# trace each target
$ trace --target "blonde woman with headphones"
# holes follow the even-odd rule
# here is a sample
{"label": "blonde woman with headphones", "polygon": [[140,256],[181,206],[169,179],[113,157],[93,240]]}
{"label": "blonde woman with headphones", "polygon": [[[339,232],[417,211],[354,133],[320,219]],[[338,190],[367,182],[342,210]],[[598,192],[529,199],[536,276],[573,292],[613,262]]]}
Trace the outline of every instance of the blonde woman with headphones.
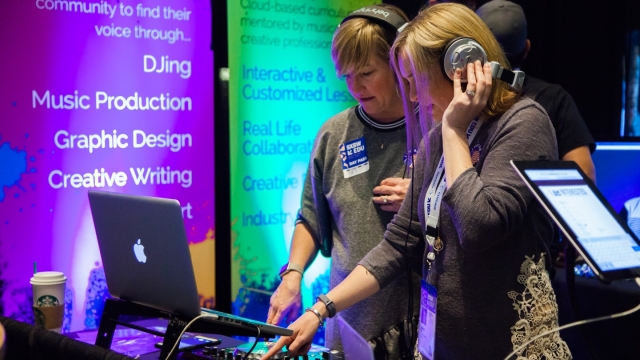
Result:
{"label": "blonde woman with headphones", "polygon": [[[404,271],[407,259],[419,259],[422,265],[421,312],[415,354],[418,359],[500,359],[516,349],[520,358],[571,359],[570,350],[556,331],[519,349],[529,338],[558,326],[558,309],[547,271],[549,263],[547,248],[554,232],[551,221],[509,164],[510,159],[534,160],[541,156],[557,160],[557,150],[552,124],[541,106],[512,90],[517,84],[492,79],[498,66],[510,74],[504,54],[488,28],[470,9],[458,4],[439,4],[423,10],[398,36],[391,50],[391,60],[398,76],[403,79],[402,89],[408,125],[412,123],[412,102],[420,103],[420,123],[428,135],[419,151],[413,183],[399,212],[388,227],[383,241],[366,256],[346,279],[327,294],[336,312],[340,311],[377,292]],[[314,314],[306,313],[290,326],[295,335],[281,338],[268,356],[286,344],[292,354],[304,352],[320,323]],[[330,313],[322,301],[313,306],[324,318]]]}

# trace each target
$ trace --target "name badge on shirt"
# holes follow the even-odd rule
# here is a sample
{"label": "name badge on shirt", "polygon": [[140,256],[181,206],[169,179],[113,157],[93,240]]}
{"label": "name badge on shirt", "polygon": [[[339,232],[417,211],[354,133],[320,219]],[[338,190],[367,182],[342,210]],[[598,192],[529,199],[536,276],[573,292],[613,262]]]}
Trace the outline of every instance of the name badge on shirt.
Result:
{"label": "name badge on shirt", "polygon": [[420,354],[430,360],[434,359],[435,342],[436,320],[437,296],[437,289],[422,279],[421,293],[420,314],[420,320],[418,332],[418,350]]}
{"label": "name badge on shirt", "polygon": [[363,173],[369,171],[369,164],[366,147],[365,139],[362,137],[339,145],[339,149],[343,170],[344,178],[349,178]]}

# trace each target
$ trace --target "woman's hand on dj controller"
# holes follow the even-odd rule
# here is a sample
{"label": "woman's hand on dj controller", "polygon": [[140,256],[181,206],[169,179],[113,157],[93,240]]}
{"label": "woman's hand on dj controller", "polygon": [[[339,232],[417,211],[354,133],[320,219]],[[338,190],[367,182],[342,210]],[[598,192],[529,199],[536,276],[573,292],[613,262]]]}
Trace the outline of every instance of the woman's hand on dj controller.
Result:
{"label": "woman's hand on dj controller", "polygon": [[283,276],[282,281],[275,292],[270,299],[270,305],[268,313],[267,323],[275,325],[279,325],[282,320],[286,320],[286,324],[291,323],[299,313],[301,306],[301,279],[302,275],[295,271],[291,271]]}
{"label": "woman's hand on dj controller", "polygon": [[263,360],[267,360],[276,354],[286,345],[287,347],[288,356],[295,356],[307,354],[312,345],[312,341],[320,325],[318,317],[311,312],[306,312],[289,326],[289,329],[293,330],[293,335],[286,337],[281,337],[261,359]]}

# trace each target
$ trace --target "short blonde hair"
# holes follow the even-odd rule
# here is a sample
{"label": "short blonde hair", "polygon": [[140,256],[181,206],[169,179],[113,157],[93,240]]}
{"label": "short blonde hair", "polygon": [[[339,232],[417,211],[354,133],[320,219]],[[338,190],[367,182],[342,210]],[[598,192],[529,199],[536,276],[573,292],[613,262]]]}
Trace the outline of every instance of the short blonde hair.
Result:
{"label": "short blonde hair", "polygon": [[[376,56],[385,61],[385,63],[389,63],[389,50],[396,36],[396,30],[388,26],[383,26],[378,22],[371,19],[357,17],[350,19],[339,26],[336,30],[333,37],[331,55],[338,75],[342,75],[346,71],[353,71],[357,72],[364,68],[371,57]],[[397,7],[389,4],[377,4],[376,6],[386,8],[398,14],[408,22],[409,20],[405,13]]]}
{"label": "short blonde hair", "polygon": [[[509,68],[508,63],[499,44],[485,23],[472,11],[463,5],[452,3],[442,3],[423,9],[398,36],[390,51],[391,61],[395,71],[399,77],[399,57],[407,55],[416,84],[418,98],[420,103],[420,123],[425,137],[432,126],[429,109],[425,108],[428,102],[428,77],[432,78],[438,71],[448,80],[442,69],[443,54],[446,47],[452,40],[462,37],[473,38],[483,47],[487,55],[488,61],[496,61],[504,67]],[[512,91],[506,83],[494,80],[489,100],[483,111],[490,116],[500,115],[508,110],[517,100],[518,94]],[[401,86],[405,107],[405,114],[407,118],[408,130],[415,121],[413,106],[409,99],[409,90],[403,81]],[[419,141],[416,135],[418,129],[411,129],[409,140]]]}

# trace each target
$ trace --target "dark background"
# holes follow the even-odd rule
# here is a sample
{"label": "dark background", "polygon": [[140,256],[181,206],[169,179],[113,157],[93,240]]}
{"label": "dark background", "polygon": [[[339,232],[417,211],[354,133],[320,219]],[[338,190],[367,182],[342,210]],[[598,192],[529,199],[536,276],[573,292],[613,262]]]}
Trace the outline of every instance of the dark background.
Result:
{"label": "dark background", "polygon": [[[596,141],[613,141],[620,140],[620,125],[622,98],[623,63],[627,32],[640,28],[640,0],[514,0],[524,8],[528,24],[528,37],[531,42],[531,50],[522,67],[526,74],[563,86],[573,97],[587,125]],[[417,0],[388,0],[383,2],[399,6],[413,18],[426,1]],[[477,0],[475,5],[480,8],[487,0]],[[468,4],[474,0],[466,0]]]}
{"label": "dark background", "polygon": [[617,140],[620,136],[620,121],[622,100],[623,61],[625,53],[626,36],[629,31],[640,28],[640,2],[633,0],[584,1],[568,0],[530,0],[518,1],[523,7],[528,20],[529,38],[533,44],[530,54],[522,69],[532,75],[563,86],[573,97],[583,117],[596,141]]}
{"label": "dark background", "polygon": [[[640,29],[640,0],[514,0],[524,8],[528,23],[528,37],[533,45],[522,67],[526,74],[563,86],[573,97],[588,127],[596,141],[619,141],[622,97],[623,63],[627,33],[632,30]],[[227,1],[212,0],[212,45],[215,63],[215,132],[216,174],[229,174],[228,151],[228,98],[227,83],[218,77],[220,69],[228,67]],[[229,201],[229,192],[216,192],[216,219],[218,239],[230,239],[230,229],[219,224],[230,224],[228,211]],[[221,294],[230,294],[230,276],[217,276],[217,309],[230,311],[230,298]],[[425,4],[426,0],[388,0],[383,2],[397,5],[413,18]],[[230,268],[230,256],[217,256],[216,262],[217,274],[227,274]],[[230,254],[230,244],[224,241],[217,241],[217,254]],[[216,189],[227,188],[228,176],[216,176]],[[487,0],[476,0],[477,8]],[[471,4],[475,0],[460,0]]]}

